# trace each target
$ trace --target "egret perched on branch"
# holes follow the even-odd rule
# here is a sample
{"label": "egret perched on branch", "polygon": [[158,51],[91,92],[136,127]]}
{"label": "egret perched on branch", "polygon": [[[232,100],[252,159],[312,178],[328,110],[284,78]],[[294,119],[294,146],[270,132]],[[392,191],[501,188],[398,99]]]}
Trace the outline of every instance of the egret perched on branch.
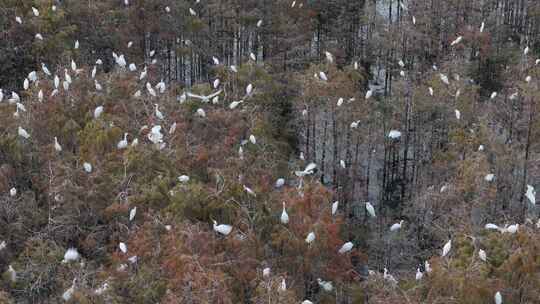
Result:
{"label": "egret perched on branch", "polygon": [[485,27],[485,23],[483,22],[482,21],[480,28],[480,33],[482,33],[483,32]]}
{"label": "egret perched on branch", "polygon": [[202,95],[199,95],[193,94],[189,92],[187,94],[188,97],[199,99],[203,102],[208,103],[212,98],[221,94],[222,90],[220,90],[216,92],[206,96]]}
{"label": "egret perched on branch", "polygon": [[335,215],[338,209],[339,203],[339,201],[335,201],[332,205],[331,214],[334,215]]}
{"label": "egret perched on branch", "polygon": [[190,177],[186,175],[182,175],[178,177],[178,180],[182,183],[187,183],[190,179]]}
{"label": "egret perched on branch", "polygon": [[458,36],[455,40],[451,42],[451,46],[453,46],[461,42],[463,38],[462,36]]}
{"label": "egret perched on branch", "polygon": [[401,229],[402,225],[404,222],[404,220],[400,220],[400,222],[399,223],[395,223],[390,227],[390,231],[393,232]]}
{"label": "egret perched on branch", "polygon": [[485,251],[481,249],[480,249],[478,253],[480,259],[485,262],[487,261],[487,255]]}
{"label": "egret perched on branch", "polygon": [[127,139],[128,133],[124,133],[124,136],[122,140],[117,143],[117,148],[120,149],[125,149],[127,147],[128,143]]}
{"label": "egret perched on branch", "polygon": [[57,137],[54,137],[54,145],[55,149],[57,152],[61,152],[62,150],[62,148],[58,141]]}
{"label": "egret perched on branch", "polygon": [[309,232],[305,240],[306,242],[306,243],[310,244],[315,240],[315,236],[314,232]]}
{"label": "egret perched on branch", "polygon": [[444,257],[450,252],[452,244],[451,245],[451,240],[450,240],[443,246],[442,257]]}
{"label": "egret perched on branch", "polygon": [[416,271],[415,279],[418,281],[422,279],[423,278],[423,274],[420,270],[420,268],[417,268],[417,273]]}
{"label": "egret perched on branch", "polygon": [[320,71],[319,74],[319,78],[324,81],[328,81],[327,75],[322,71]]}
{"label": "egret perched on branch", "polygon": [[227,235],[232,231],[232,226],[224,224],[220,224],[219,226],[215,220],[213,220],[213,227],[214,231],[226,236]]}
{"label": "egret perched on branch", "polygon": [[347,242],[342,245],[342,246],[338,251],[339,254],[343,254],[348,252],[351,251],[354,246],[355,245],[351,242]]}
{"label": "egret perched on branch", "polygon": [[366,92],[365,97],[366,101],[367,100],[371,98],[373,93],[371,89],[370,89]]}
{"label": "egret perched on branch", "polygon": [[325,53],[326,59],[329,63],[333,63],[334,59],[333,55],[330,52],[326,51]]}
{"label": "egret perched on branch", "polygon": [[88,173],[91,173],[92,171],[92,165],[90,163],[86,162],[83,165],[84,170]]}
{"label": "egret perched on branch", "polygon": [[401,133],[400,131],[396,130],[391,130],[388,135],[388,137],[392,139],[396,139],[400,138],[402,134]]}
{"label": "egret perched on branch", "polygon": [[285,182],[285,179],[283,178],[278,178],[275,183],[275,187],[278,188],[282,188],[280,187],[284,186]]}
{"label": "egret perched on branch", "polygon": [[533,186],[529,185],[527,185],[526,196],[532,205],[535,205],[535,198],[536,192]]}
{"label": "egret perched on branch", "polygon": [[332,282],[328,281],[323,281],[322,279],[318,278],[317,281],[320,287],[322,287],[323,290],[327,292],[332,292],[333,288]]}
{"label": "egret perched on branch", "polygon": [[502,232],[504,233],[505,232],[512,234],[515,234],[519,229],[519,224],[514,224],[512,225],[511,225],[507,227],[503,228]]}
{"label": "egret perched on branch", "polygon": [[98,119],[100,117],[104,110],[104,107],[103,106],[99,106],[95,108],[94,113],[94,119]]}
{"label": "egret perched on branch", "polygon": [[18,135],[26,139],[30,138],[30,136],[28,132],[26,130],[19,126],[18,129]]}
{"label": "egret perched on branch", "polygon": [[62,263],[67,263],[76,261],[80,258],[80,254],[78,252],[76,248],[71,247],[66,251],[64,255],[64,260],[63,258]]}
{"label": "egret perched on branch", "polygon": [[503,303],[502,296],[500,292],[501,291],[497,291],[494,297],[495,304],[501,304]]}
{"label": "egret perched on branch", "polygon": [[433,88],[429,87],[428,89],[430,96],[433,96],[434,94]]}
{"label": "egret perched on branch", "polygon": [[491,174],[488,174],[484,177],[485,181],[490,182],[492,182],[495,176],[496,175],[489,173]]}
{"label": "egret perched on branch", "polygon": [[154,103],[155,109],[155,115],[158,119],[162,120],[164,119],[164,115],[162,113],[159,109],[159,105],[156,103],[155,105]]}
{"label": "egret perched on branch", "polygon": [[315,163],[311,163],[306,166],[306,168],[302,171],[295,171],[295,175],[296,175],[299,177],[304,177],[302,176],[313,174],[315,169],[316,169],[317,165]]}
{"label": "egret perched on branch", "polygon": [[497,225],[495,224],[489,223],[485,225],[485,229],[492,230],[500,230],[500,227]]}
{"label": "egret perched on branch", "polygon": [[127,252],[127,246],[124,242],[120,242],[119,245],[119,249],[120,249],[122,253],[126,254]]}
{"label": "egret perched on branch", "polygon": [[444,74],[440,73],[439,75],[442,82],[446,84],[447,85],[449,85],[449,81],[448,77]]}
{"label": "egret perched on branch", "polygon": [[129,217],[129,221],[132,221],[136,215],[137,209],[136,205],[135,207],[134,207],[130,210]]}
{"label": "egret perched on branch", "polygon": [[284,201],[283,204],[282,202],[283,206],[283,207],[280,219],[281,223],[286,224],[288,224],[289,220],[289,217],[286,211],[286,206],[285,208],[286,203]]}
{"label": "egret perched on branch", "polygon": [[33,7],[31,7],[32,11],[34,15],[34,16],[38,17],[40,14],[37,8]]}
{"label": "egret perched on branch", "polygon": [[366,210],[370,216],[371,217],[376,217],[375,210],[373,206],[370,202],[366,202],[365,205]]}

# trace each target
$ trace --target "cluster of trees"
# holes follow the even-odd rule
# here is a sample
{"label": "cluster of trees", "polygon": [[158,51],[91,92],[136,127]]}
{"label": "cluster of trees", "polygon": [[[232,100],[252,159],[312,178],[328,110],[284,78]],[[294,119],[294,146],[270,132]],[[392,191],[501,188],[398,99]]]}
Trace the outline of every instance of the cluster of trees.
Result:
{"label": "cluster of trees", "polygon": [[[299,303],[531,303],[540,303],[540,222],[534,189],[539,186],[540,92],[540,3],[534,0],[330,1],[205,0],[197,1],[126,0],[76,1],[35,0],[31,1],[3,0],[0,4],[0,246],[0,303]],[[231,233],[219,233],[216,224],[231,225]]]}

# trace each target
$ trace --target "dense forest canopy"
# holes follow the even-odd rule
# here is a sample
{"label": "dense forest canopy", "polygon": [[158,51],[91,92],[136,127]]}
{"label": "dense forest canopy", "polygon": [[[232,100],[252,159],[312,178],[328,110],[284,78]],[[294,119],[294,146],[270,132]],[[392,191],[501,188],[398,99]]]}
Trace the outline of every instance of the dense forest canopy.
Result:
{"label": "dense forest canopy", "polygon": [[535,198],[540,181],[540,1],[534,0],[123,0],[0,0],[0,303],[343,303],[540,303],[540,220]]}

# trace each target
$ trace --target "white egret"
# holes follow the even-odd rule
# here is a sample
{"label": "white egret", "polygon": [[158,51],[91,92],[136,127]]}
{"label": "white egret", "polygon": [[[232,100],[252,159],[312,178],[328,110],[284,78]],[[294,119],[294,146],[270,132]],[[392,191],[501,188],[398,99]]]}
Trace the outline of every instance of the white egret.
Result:
{"label": "white egret", "polygon": [[480,259],[485,262],[487,261],[487,255],[485,251],[481,249],[480,249],[478,253]]}
{"label": "white egret", "polygon": [[245,101],[241,100],[239,101],[234,101],[229,104],[229,108],[232,110],[235,109],[239,105]]}
{"label": "white egret", "polygon": [[492,92],[491,96],[490,94],[490,99],[492,99],[496,98],[497,94],[497,92]]}
{"label": "white egret", "polygon": [[31,7],[32,11],[34,15],[34,16],[38,17],[40,14],[37,8],[33,7]]}
{"label": "white egret", "polygon": [[54,137],[54,147],[57,152],[61,152],[62,150],[62,148],[58,141],[57,137]]}
{"label": "white egret", "polygon": [[490,173],[491,174],[488,174],[484,177],[485,181],[490,182],[492,182],[494,179],[495,175]]}
{"label": "white egret", "polygon": [[58,88],[60,83],[60,79],[56,74],[54,77],[54,85],[57,90]]}
{"label": "white egret", "polygon": [[483,32],[485,27],[485,23],[483,22],[482,21],[480,28],[480,33],[482,33]]}
{"label": "white egret", "polygon": [[79,260],[80,256],[76,248],[70,247],[72,248],[67,249],[67,250],[64,255],[64,260],[63,258],[62,263],[66,263],[73,262]]}
{"label": "white egret", "polygon": [[256,26],[259,27],[261,27],[263,23],[263,20],[261,19],[257,22]]}
{"label": "white egret", "polygon": [[16,15],[15,19],[17,23],[22,24],[22,20],[21,17],[17,16]]}
{"label": "white egret", "polygon": [[278,178],[275,183],[275,187],[278,188],[282,188],[280,187],[284,186],[285,182],[285,179],[283,178]]}
{"label": "white egret", "polygon": [[332,282],[328,281],[323,281],[322,279],[318,278],[317,280],[318,284],[324,291],[328,292],[332,292],[333,288]]}
{"label": "white egret", "polygon": [[342,246],[338,251],[339,254],[343,254],[348,252],[351,251],[354,246],[355,245],[351,242],[347,242],[342,245]]}
{"label": "white egret", "polygon": [[503,234],[505,232],[512,234],[515,234],[519,229],[519,224],[514,224],[512,225],[511,225],[507,227],[506,227],[502,230]]}
{"label": "white egret", "polygon": [[18,129],[18,135],[26,139],[30,138],[30,136],[28,132],[23,128],[19,126]]}
{"label": "white egret", "polygon": [[94,113],[94,119],[98,119],[102,114],[104,110],[104,107],[103,106],[99,106],[95,108]]}
{"label": "white egret", "polygon": [[103,89],[100,83],[96,80],[94,80],[95,84],[95,87],[97,91],[101,91]]}
{"label": "white egret", "polygon": [[15,197],[17,194],[17,189],[14,187],[10,189],[10,195],[11,197]]}
{"label": "white egret", "polygon": [[7,273],[8,271],[9,278],[11,282],[15,282],[17,279],[17,273],[12,266],[13,265],[9,265],[8,268]]}
{"label": "white egret", "polygon": [[137,70],[137,68],[135,64],[133,63],[129,64],[129,67],[128,67],[131,72],[133,72]]}
{"label": "white egret", "polygon": [[527,185],[526,196],[529,201],[532,205],[535,205],[535,200],[536,192],[533,186],[529,185]]}
{"label": "white egret", "polygon": [[199,95],[193,94],[189,92],[188,91],[187,96],[191,97],[192,98],[200,99],[202,102],[207,103],[214,97],[219,95],[220,93],[221,95],[222,90],[220,90],[216,92],[209,95],[203,96],[205,95]]}
{"label": "white egret", "polygon": [[264,277],[268,277],[270,276],[270,272],[271,272],[270,268],[266,267],[267,268],[264,268],[262,272],[263,276]]}
{"label": "white egret", "polygon": [[460,120],[461,116],[461,114],[459,110],[457,109],[455,109],[455,115],[457,120]]}
{"label": "white egret", "polygon": [[256,144],[257,143],[256,138],[252,133],[249,137],[249,140],[252,144]]}
{"label": "white egret", "polygon": [[365,205],[366,210],[370,216],[371,217],[376,217],[375,210],[373,206],[370,202],[366,202]]}
{"label": "white egret", "polygon": [[336,107],[339,107],[343,104],[344,100],[343,98],[339,98],[336,105],[338,106]]}
{"label": "white egret", "polygon": [[200,109],[197,109],[196,114],[199,116],[204,118],[205,116],[206,118],[206,114],[205,112],[202,108],[198,108]]}
{"label": "white egret", "polygon": [[305,299],[307,300],[305,300],[300,304],[313,304],[313,302],[309,300]]}
{"label": "white egret", "polygon": [[335,215],[338,209],[339,203],[339,201],[335,201],[332,205],[331,214],[334,215]]}
{"label": "white egret", "polygon": [[65,291],[62,295],[62,297],[64,301],[68,301],[72,298],[73,294],[75,291],[75,285],[76,279],[74,279],[72,284],[70,288]]}
{"label": "white egret", "polygon": [[178,180],[182,183],[187,183],[190,179],[190,177],[186,175],[182,175],[178,177]]}
{"label": "white egret", "polygon": [[150,83],[148,81],[146,84],[146,88],[148,92],[151,96],[156,97],[157,95],[155,91],[152,87]]}
{"label": "white egret", "polygon": [[344,160],[340,160],[340,165],[342,169],[345,169],[346,168],[346,164]]}
{"label": "white egret", "polygon": [[439,76],[442,82],[446,84],[447,85],[449,85],[449,81],[448,77],[444,74],[440,73]]}
{"label": "white egret", "polygon": [[306,168],[302,171],[295,171],[295,175],[296,175],[299,177],[304,177],[302,176],[313,174],[315,169],[316,169],[317,165],[315,163],[311,163],[306,166]]}
{"label": "white egret", "polygon": [[4,250],[7,246],[7,245],[6,241],[2,241],[1,243],[0,241],[0,251]]}
{"label": "white egret", "polygon": [[213,87],[216,89],[219,87],[220,83],[220,79],[218,78],[216,78],[213,83]]}
{"label": "white egret", "polygon": [[232,226],[224,224],[220,224],[219,226],[215,220],[213,220],[213,227],[214,231],[226,236],[227,235],[232,231]]}
{"label": "white egret", "polygon": [[366,101],[367,100],[371,98],[373,93],[371,89],[370,89],[366,92],[365,97]]}
{"label": "white egret", "polygon": [[252,95],[251,94],[253,89],[253,85],[251,83],[247,85],[246,90],[246,96]]}
{"label": "white egret", "polygon": [[286,287],[286,282],[284,278],[283,277],[280,285],[278,291],[282,292],[286,291],[287,285]]}
{"label": "white egret", "polygon": [[485,225],[485,229],[490,230],[500,230],[500,227],[498,225],[490,223],[489,223]]}
{"label": "white egret", "polygon": [[494,298],[495,304],[501,304],[503,303],[502,296],[500,292],[501,291],[497,291],[494,296]]}
{"label": "white egret", "polygon": [[235,65],[231,65],[230,68],[232,72],[237,73],[238,73],[238,70],[236,66]]}
{"label": "white egret", "polygon": [[23,82],[23,88],[24,90],[28,90],[29,86],[29,82],[28,78],[25,78]]}
{"label": "white egret", "polygon": [[326,51],[325,54],[326,58],[329,63],[333,63],[334,59],[333,55],[330,52]]}
{"label": "white egret", "polygon": [[192,16],[196,16],[198,14],[195,12],[196,11],[191,8],[189,8],[189,12]]}
{"label": "white egret", "polygon": [[250,188],[244,185],[243,186],[244,190],[250,195],[255,197],[256,195],[256,193]]}
{"label": "white egret", "polygon": [[530,47],[526,46],[523,53],[525,54],[523,55],[527,55],[528,54],[530,49],[528,48]]}
{"label": "white egret", "polygon": [[528,76],[526,76],[525,80],[528,84],[532,79],[532,78],[529,74]]}
{"label": "white egret", "polygon": [[306,243],[310,244],[314,241],[316,237],[315,238],[315,233],[313,232],[309,232],[305,240],[306,242]]}
{"label": "white egret", "polygon": [[288,224],[289,220],[289,217],[287,212],[286,211],[285,202],[283,202],[283,207],[281,215],[280,220],[282,224]]}
{"label": "white egret", "polygon": [[463,38],[462,36],[458,36],[455,40],[451,42],[451,46],[453,46],[461,42]]}
{"label": "white egret", "polygon": [[424,263],[425,272],[428,273],[430,273],[432,270],[429,262],[426,260]]}
{"label": "white egret", "polygon": [[175,132],[177,125],[177,124],[175,121],[170,127],[168,132],[169,134],[173,134]]}
{"label": "white egret", "polygon": [[392,139],[396,139],[400,138],[402,134],[401,133],[400,131],[396,130],[391,130],[388,135],[388,137]]}
{"label": "white egret", "polygon": [[155,105],[154,103],[155,109],[155,115],[159,120],[163,120],[164,119],[164,115],[162,113],[159,109],[159,105],[156,103]]}
{"label": "white egret", "polygon": [[444,257],[450,252],[452,244],[450,239],[443,247],[442,256],[443,257]]}
{"label": "white egret", "polygon": [[324,81],[328,81],[327,75],[322,71],[320,71],[319,74],[320,79]]}
{"label": "white egret", "polygon": [[44,95],[42,90],[40,89],[38,93],[38,101],[41,102],[43,101]]}
{"label": "white egret", "polygon": [[79,42],[77,39],[74,44],[74,49],[79,49]]}
{"label": "white egret", "polygon": [[137,210],[137,207],[136,206],[134,207],[130,210],[129,217],[129,221],[131,221],[135,218]]}
{"label": "white egret", "polygon": [[118,246],[122,253],[126,254],[128,249],[127,250],[127,246],[124,242],[120,242]]}
{"label": "white egret", "polygon": [[92,165],[90,163],[86,162],[84,164],[83,162],[83,167],[84,169],[87,173],[91,173],[92,171]]}
{"label": "white egret", "polygon": [[155,144],[159,144],[163,142],[163,135],[161,132],[161,128],[163,128],[159,125],[155,125],[157,126],[152,127],[151,132],[149,132],[147,136],[150,141]]}
{"label": "white egret", "polygon": [[399,223],[395,223],[390,227],[390,231],[393,232],[401,229],[402,227],[403,222],[404,224],[404,220],[400,220],[400,222]]}
{"label": "white egret", "polygon": [[124,136],[122,140],[117,143],[117,148],[120,149],[125,149],[127,147],[128,143],[127,139],[128,133],[124,133]]}
{"label": "white egret", "polygon": [[418,281],[422,279],[423,278],[423,274],[420,270],[420,268],[417,268],[417,273],[416,271],[415,279]]}

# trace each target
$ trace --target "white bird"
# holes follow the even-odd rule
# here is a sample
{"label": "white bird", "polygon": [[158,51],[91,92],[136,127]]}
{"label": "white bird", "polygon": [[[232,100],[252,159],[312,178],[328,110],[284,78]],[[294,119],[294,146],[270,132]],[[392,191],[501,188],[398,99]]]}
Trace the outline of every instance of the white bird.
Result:
{"label": "white bird", "polygon": [[440,73],[439,76],[442,82],[446,84],[447,85],[449,85],[449,81],[448,77],[444,74]]}
{"label": "white bird", "polygon": [[423,274],[420,270],[420,268],[417,268],[417,273],[416,271],[415,279],[418,281],[422,279],[423,278]]}
{"label": "white bird", "polygon": [[366,210],[370,216],[371,217],[376,217],[375,210],[373,206],[370,202],[366,202],[365,205]]}
{"label": "white bird", "polygon": [[74,49],[79,49],[79,42],[77,39],[74,44]]}
{"label": "white bird", "polygon": [[100,83],[96,80],[94,80],[95,84],[96,91],[101,91],[103,89]]}
{"label": "white bird", "polygon": [[91,72],[91,78],[94,79],[96,75],[97,71],[97,67],[95,66],[94,66]]}
{"label": "white bird", "polygon": [[166,6],[165,9],[166,12],[169,13],[170,13],[171,10],[169,6]]}
{"label": "white bird", "polygon": [[283,178],[278,178],[275,183],[275,187],[278,188],[282,188],[280,187],[284,186],[285,182],[285,179]]}
{"label": "white bird", "polygon": [[57,90],[58,88],[60,83],[60,79],[56,74],[54,77],[54,85]]}
{"label": "white bird", "polygon": [[267,267],[263,269],[262,274],[263,272],[263,277],[268,277],[270,276],[270,272],[271,272],[270,268]]}
{"label": "white bird", "polygon": [[66,81],[63,81],[63,87],[64,91],[68,92],[67,91],[69,90],[70,82]]}
{"label": "white bird", "polygon": [[502,232],[506,232],[511,234],[515,234],[518,230],[519,228],[519,224],[515,224],[511,225],[507,227],[505,227],[502,231]]}
{"label": "white bird", "polygon": [[58,141],[57,137],[54,137],[54,147],[57,152],[61,152],[62,150],[62,148]]}
{"label": "white bird", "polygon": [[64,259],[63,259],[62,263],[67,263],[76,261],[80,258],[80,254],[78,252],[76,248],[70,247],[72,248],[67,249],[67,250],[64,255]]}
{"label": "white bird", "polygon": [[232,72],[237,73],[238,71],[237,67],[235,65],[231,65],[230,68]]}
{"label": "white bird", "polygon": [[400,138],[402,134],[401,133],[400,131],[396,130],[391,130],[388,135],[388,137],[392,139],[396,139]]}
{"label": "white bird", "polygon": [[424,264],[425,271],[426,273],[430,273],[432,270],[429,262],[426,260]]}
{"label": "white bird", "polygon": [[348,252],[351,251],[354,246],[355,245],[351,242],[347,242],[342,245],[342,246],[338,251],[339,254],[343,254]]}
{"label": "white bird", "polygon": [[340,160],[340,165],[342,169],[345,169],[346,168],[346,164],[344,160]]}
{"label": "white bird", "polygon": [[529,185],[527,185],[526,196],[529,201],[532,205],[535,205],[535,198],[536,192],[533,186]]}
{"label": "white bird", "polygon": [[71,60],[71,68],[73,72],[77,72],[77,66],[74,60]]}
{"label": "white bird", "polygon": [[104,107],[103,106],[99,106],[95,108],[94,113],[94,119],[98,119],[100,117],[104,110]]}
{"label": "white bird", "polygon": [[256,144],[256,138],[253,134],[249,136],[249,140],[252,144]]}
{"label": "white bird", "polygon": [[529,49],[528,45],[527,47],[525,47],[524,51],[524,55],[527,55],[528,54],[530,49]]}
{"label": "white bird", "polygon": [[412,16],[412,21],[414,26],[416,24],[416,20],[415,16]]}
{"label": "white bird", "polygon": [[496,98],[497,94],[497,92],[492,92],[491,96],[490,94],[490,99],[492,99]]}
{"label": "white bird", "polygon": [[343,104],[344,100],[343,98],[339,98],[336,105],[338,106],[336,107],[339,107]]}
{"label": "white bird", "polygon": [[129,41],[127,45],[128,48],[131,48],[133,44],[133,41]]}
{"label": "white bird", "polygon": [[459,110],[457,109],[455,109],[455,115],[457,120],[460,120],[461,114]]}
{"label": "white bird", "polygon": [[492,173],[488,174],[487,174],[484,179],[485,179],[485,181],[489,182],[493,181],[494,177],[495,177],[494,174],[490,174]]}
{"label": "white bird", "polygon": [[214,56],[212,58],[213,62],[215,65],[219,65],[220,63],[219,59]]}
{"label": "white bird", "polygon": [[170,127],[168,132],[169,134],[173,134],[175,132],[177,125],[177,124],[175,121]]}
{"label": "white bird", "polygon": [[205,116],[206,118],[206,114],[205,112],[202,108],[198,108],[200,109],[197,109],[196,114],[199,116],[204,118]]}
{"label": "white bird", "polygon": [[532,78],[529,74],[528,76],[526,76],[525,80],[528,84],[532,79]]}
{"label": "white bird", "polygon": [[309,232],[305,240],[306,242],[306,243],[310,244],[315,240],[315,236],[314,232]]}
{"label": "white bird", "polygon": [[8,101],[10,104],[16,103],[19,103],[20,101],[20,97],[16,92],[12,92],[11,97]]}
{"label": "white bird", "polygon": [[391,283],[395,285],[396,284],[398,283],[394,276],[389,273],[386,267],[384,269],[383,278]]}
{"label": "white bird", "polygon": [[329,63],[333,63],[334,59],[333,55],[330,52],[326,51],[325,53],[326,59]]}
{"label": "white bird", "polygon": [[263,23],[263,20],[261,19],[257,22],[256,26],[259,27],[261,27]]}
{"label": "white bird", "polygon": [[11,266],[13,265],[9,265],[8,268],[7,273],[8,271],[10,281],[13,282],[15,282],[17,279],[17,274],[13,267]]}
{"label": "white bird", "polygon": [[120,242],[119,245],[119,249],[120,249],[122,253],[126,254],[127,252],[127,246],[124,242]]}
{"label": "white bird", "polygon": [[220,79],[218,78],[216,78],[213,83],[213,87],[216,89],[219,87],[220,83]]}
{"label": "white bird", "polygon": [[214,231],[226,236],[227,235],[232,231],[232,226],[224,224],[220,224],[219,226],[215,220],[213,220],[213,227]]}
{"label": "white bird", "polygon": [[34,16],[38,17],[40,14],[37,8],[33,7],[31,7],[32,11],[34,15]]}
{"label": "white bird", "polygon": [[30,138],[30,136],[28,132],[26,130],[19,126],[18,129],[18,135],[26,139]]}
{"label": "white bird", "polygon": [[458,36],[453,42],[452,40],[451,46],[453,46],[461,42],[463,38],[462,36]]}
{"label": "white bird", "polygon": [[17,16],[16,15],[15,19],[17,23],[22,24],[22,20],[21,17]]}
{"label": "white bird", "polygon": [[155,91],[152,87],[150,83],[148,81],[146,84],[146,88],[148,92],[151,96],[156,97],[157,95]]}
{"label": "white bird", "polygon": [[482,21],[480,28],[480,33],[482,33],[483,32],[485,27],[485,23],[483,22]]}
{"label": "white bird", "polygon": [[137,207],[135,207],[131,209],[129,215],[129,221],[132,221],[136,215],[137,209]]}
{"label": "white bird", "polygon": [[43,101],[44,95],[42,90],[40,89],[38,93],[38,101],[41,102]]}
{"label": "white bird", "polygon": [[247,96],[251,95],[253,89],[253,85],[251,83],[247,85],[246,90],[246,94]]}
{"label": "white bird", "polygon": [[162,79],[160,82],[156,84],[155,88],[158,89],[160,94],[163,94],[165,92],[166,88],[165,82]]}
{"label": "white bird", "polygon": [[480,259],[485,262],[487,261],[487,255],[485,251],[481,249],[480,249],[478,253]]}
{"label": "white bird", "polygon": [[319,74],[320,79],[324,81],[328,81],[327,75],[324,73],[326,72],[320,71]]}
{"label": "white bird", "polygon": [[356,60],[353,65],[354,70],[358,70],[359,66],[358,62]]}
{"label": "white bird", "polygon": [[102,65],[103,63],[103,61],[101,59],[97,59],[96,62],[97,65]]}
{"label": "white bird", "polygon": [[209,95],[203,96],[205,95],[199,95],[193,94],[189,92],[188,91],[187,96],[193,98],[200,99],[202,102],[207,103],[213,98],[218,95],[221,94],[222,90],[220,90],[216,92]]}
{"label": "white bird", "polygon": [[133,72],[137,70],[137,68],[135,64],[133,63],[131,63],[128,68],[129,68],[130,71]]}
{"label": "white bird", "polygon": [[151,132],[149,132],[147,136],[150,141],[155,144],[159,144],[163,142],[163,135],[161,132],[162,127],[159,125],[157,125],[152,127]]}
{"label": "white bird", "polygon": [[14,187],[10,189],[10,195],[11,197],[15,197],[17,194],[17,189]]}
{"label": "white bird", "polygon": [[403,222],[404,224],[404,220],[400,220],[400,222],[399,223],[395,223],[390,227],[390,231],[393,232],[401,229],[402,227]]}
{"label": "white bird", "polygon": [[492,230],[500,230],[500,227],[497,225],[495,224],[489,223],[485,225],[485,229]]}
{"label": "white bird", "polygon": [[190,177],[186,175],[182,175],[178,177],[178,180],[182,183],[187,183],[190,179]]}
{"label": "white bird", "polygon": [[159,109],[159,105],[158,104],[154,104],[155,106],[155,115],[158,119],[162,120],[164,119],[164,115],[162,113]]}
{"label": "white bird", "polygon": [[2,241],[0,244],[0,251],[4,250],[7,246],[7,245],[6,241]]}
{"label": "white bird", "polygon": [[128,133],[124,133],[124,136],[122,140],[117,143],[117,148],[120,149],[125,149],[127,147],[128,143],[127,139]]}
{"label": "white bird", "polygon": [[452,244],[451,245],[451,240],[450,240],[443,246],[442,257],[444,257],[450,252]]}
{"label": "white bird", "polygon": [[286,224],[288,224],[289,220],[289,217],[286,211],[285,204],[285,202],[283,202],[283,207],[280,219],[281,223]]}
{"label": "white bird", "polygon": [[309,163],[311,164],[308,164],[304,170],[305,171],[295,171],[295,175],[296,175],[299,177],[304,177],[302,176],[313,174],[315,169],[318,166],[314,163]]}
{"label": "white bird", "polygon": [[24,90],[28,90],[29,86],[29,81],[26,77],[23,82],[23,88]]}
{"label": "white bird", "polygon": [[250,195],[252,196],[256,196],[256,193],[250,188],[244,185],[243,186],[244,190]]}
{"label": "white bird", "polygon": [[500,292],[501,291],[497,291],[495,294],[494,298],[495,304],[501,304],[503,303],[502,296]]}
{"label": "white bird", "polygon": [[192,16],[196,16],[198,14],[195,12],[196,11],[191,8],[189,8],[189,12]]}
{"label": "white bird", "polygon": [[367,100],[372,97],[373,92],[372,91],[370,88],[366,93],[365,95],[365,99]]}
{"label": "white bird", "polygon": [[84,164],[83,162],[83,167],[84,169],[87,173],[91,173],[92,171],[92,165],[90,163],[86,162]]}
{"label": "white bird", "polygon": [[280,285],[278,289],[278,291],[282,292],[286,291],[286,282],[284,278],[283,277]]}
{"label": "white bird", "polygon": [[403,68],[405,65],[403,61],[404,60],[399,60],[398,63],[399,66]]}
{"label": "white bird", "polygon": [[331,214],[334,215],[335,215],[338,209],[339,203],[339,201],[335,201],[332,205]]}
{"label": "white bird", "polygon": [[318,278],[317,280],[318,284],[324,291],[328,292],[332,292],[333,288],[332,282],[328,281],[323,281],[322,279]]}
{"label": "white bird", "polygon": [[236,108],[236,107],[245,101],[241,100],[239,101],[234,101],[229,104],[229,107],[231,110]]}
{"label": "white bird", "polygon": [[403,77],[405,77],[406,73],[405,75],[405,71],[401,70],[400,72],[400,76]]}

